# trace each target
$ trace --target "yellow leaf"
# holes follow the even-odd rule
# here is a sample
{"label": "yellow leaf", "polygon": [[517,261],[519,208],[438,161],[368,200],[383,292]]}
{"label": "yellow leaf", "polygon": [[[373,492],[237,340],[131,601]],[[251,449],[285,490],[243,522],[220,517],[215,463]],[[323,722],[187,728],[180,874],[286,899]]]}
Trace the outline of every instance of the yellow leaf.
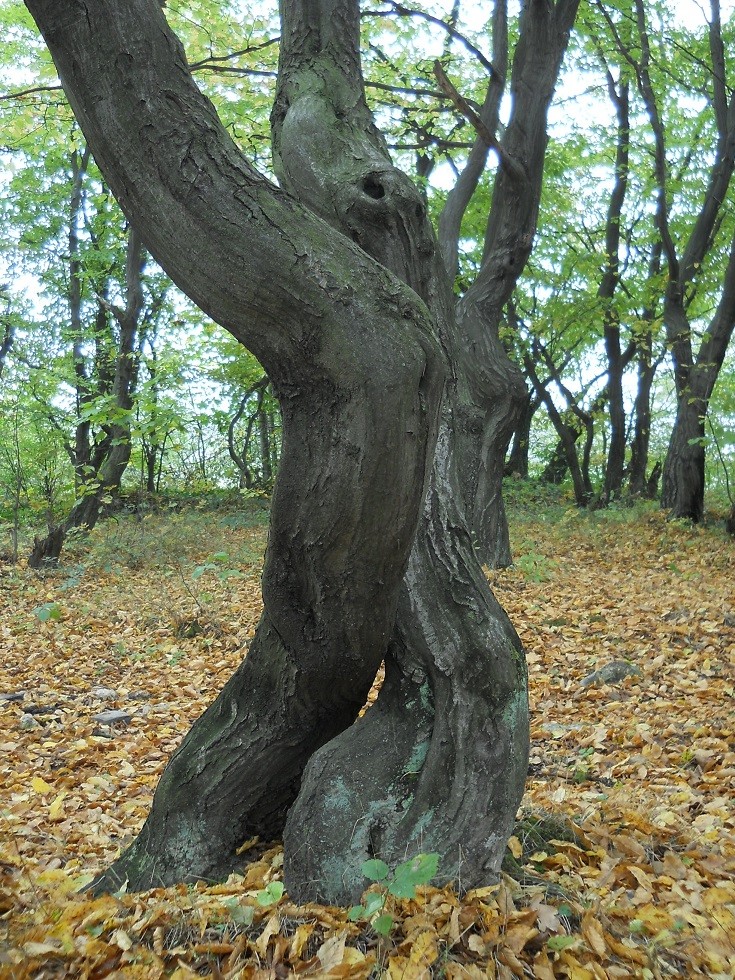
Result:
{"label": "yellow leaf", "polygon": [[64,809],[63,805],[67,792],[63,791],[58,794],[49,807],[49,819],[53,821],[58,821],[64,818]]}
{"label": "yellow leaf", "polygon": [[59,954],[61,945],[41,942],[26,942],[22,947],[25,953],[31,957],[38,957],[47,954]]}
{"label": "yellow leaf", "polygon": [[45,794],[53,792],[53,787],[45,781],[42,777],[34,776],[31,780],[31,785],[34,791],[40,794]]}
{"label": "yellow leaf", "polygon": [[298,926],[292,938],[289,950],[289,959],[296,960],[300,959],[303,950],[314,929],[313,923],[306,923]]}
{"label": "yellow leaf", "polygon": [[419,934],[414,941],[409,956],[410,963],[420,967],[428,972],[430,965],[438,958],[438,952],[434,933],[426,931]]}
{"label": "yellow leaf", "polygon": [[269,920],[264,930],[258,938],[255,943],[256,950],[261,956],[265,957],[270,939],[280,931],[281,923],[278,913],[274,913]]}
{"label": "yellow leaf", "polygon": [[317,955],[321,964],[322,970],[325,974],[341,964],[343,960],[345,951],[345,934],[341,933],[326,940],[317,952]]}
{"label": "yellow leaf", "polygon": [[516,836],[511,836],[508,842],[508,848],[515,859],[518,860],[522,857],[523,849],[521,842]]}
{"label": "yellow leaf", "polygon": [[606,956],[607,951],[607,947],[601,925],[591,912],[587,912],[583,917],[581,925],[583,935],[588,945],[592,951],[600,957]]}
{"label": "yellow leaf", "polygon": [[114,944],[124,951],[129,950],[133,945],[133,941],[123,928],[118,928],[112,933],[111,940]]}
{"label": "yellow leaf", "polygon": [[545,950],[541,950],[533,962],[534,976],[535,980],[555,980],[553,968]]}

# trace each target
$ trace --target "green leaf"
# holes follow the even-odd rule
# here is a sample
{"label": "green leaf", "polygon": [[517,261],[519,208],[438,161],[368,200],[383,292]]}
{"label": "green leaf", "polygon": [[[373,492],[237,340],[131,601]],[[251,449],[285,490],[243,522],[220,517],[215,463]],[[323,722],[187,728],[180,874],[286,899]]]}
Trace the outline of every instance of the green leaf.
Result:
{"label": "green leaf", "polygon": [[248,926],[252,924],[254,917],[254,908],[251,906],[242,905],[237,898],[232,898],[227,900],[223,903],[228,910],[232,922],[238,925],[244,926]]}
{"label": "green leaf", "polygon": [[50,602],[37,607],[33,611],[33,613],[40,622],[47,622],[50,620],[61,620],[61,608],[56,602]]}
{"label": "green leaf", "polygon": [[392,882],[388,885],[388,891],[393,895],[400,898],[411,898],[415,897],[416,886],[428,883],[437,873],[439,858],[437,853],[420,854],[398,866]]}
{"label": "green leaf", "polygon": [[560,952],[574,945],[577,941],[577,937],[566,935],[556,935],[550,937],[547,941],[547,947],[554,952]]}
{"label": "green leaf", "polygon": [[369,918],[384,907],[385,901],[385,894],[383,891],[378,893],[369,893],[366,898],[365,903],[365,915]]}
{"label": "green leaf", "polygon": [[268,906],[277,903],[282,897],[284,889],[283,883],[279,881],[272,881],[267,885],[265,889],[258,892],[256,896],[256,900],[260,906]]}
{"label": "green leaf", "polygon": [[351,907],[348,913],[348,921],[356,921],[367,917],[367,912],[365,907],[361,905],[358,905]]}
{"label": "green leaf", "polygon": [[376,882],[384,881],[389,877],[390,869],[386,863],[379,859],[371,859],[363,863],[361,867],[362,873],[369,879]]}
{"label": "green leaf", "polygon": [[373,929],[378,935],[385,936],[389,935],[393,926],[394,921],[392,916],[386,913],[377,917],[372,924]]}
{"label": "green leaf", "polygon": [[192,579],[196,580],[200,578],[204,573],[216,567],[211,563],[207,563],[202,565],[197,566],[192,573]]}

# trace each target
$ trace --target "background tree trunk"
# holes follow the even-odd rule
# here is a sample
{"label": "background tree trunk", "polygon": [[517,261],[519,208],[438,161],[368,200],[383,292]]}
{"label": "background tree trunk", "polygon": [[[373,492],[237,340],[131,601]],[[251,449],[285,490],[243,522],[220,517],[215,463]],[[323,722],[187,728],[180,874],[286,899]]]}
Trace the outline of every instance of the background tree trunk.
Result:
{"label": "background tree trunk", "polygon": [[[476,279],[459,302],[456,316],[458,333],[457,354],[458,389],[456,450],[467,514],[480,559],[492,567],[508,566],[512,559],[502,493],[504,461],[510,439],[518,422],[527,393],[520,369],[510,360],[499,336],[504,310],[530,255],[536,230],[547,139],[547,114],[578,6],[578,0],[532,0],[522,6],[510,85],[511,115],[501,139],[496,139],[497,101],[502,96],[507,65],[507,38],[494,37],[494,72],[489,82],[484,129],[479,133],[477,142],[492,146],[499,158],[485,237],[482,264]],[[440,227],[442,251],[453,281],[461,217],[470,198],[471,176],[479,179],[478,152],[468,161],[467,176],[448,199]],[[494,32],[508,32],[505,0],[497,0]]]}
{"label": "background tree trunk", "polygon": [[[98,521],[106,500],[119,491],[132,451],[130,414],[137,384],[139,360],[136,345],[140,317],[143,307],[141,275],[145,261],[141,239],[131,226],[128,236],[126,271],[126,308],[119,308],[100,302],[103,325],[109,312],[118,319],[120,335],[112,373],[100,381],[111,398],[115,420],[103,425],[101,438],[92,445],[90,421],[85,418],[77,425],[73,460],[77,474],[78,499],[63,523],[49,530],[47,540],[36,538],[28,563],[30,567],[39,568],[57,561],[61,553],[68,532],[75,528],[92,529]],[[90,381],[85,370],[82,343],[80,276],[78,268],[71,281],[77,283],[72,292],[72,321],[75,325],[74,362],[78,385],[77,394],[79,411],[90,404],[93,398]]]}

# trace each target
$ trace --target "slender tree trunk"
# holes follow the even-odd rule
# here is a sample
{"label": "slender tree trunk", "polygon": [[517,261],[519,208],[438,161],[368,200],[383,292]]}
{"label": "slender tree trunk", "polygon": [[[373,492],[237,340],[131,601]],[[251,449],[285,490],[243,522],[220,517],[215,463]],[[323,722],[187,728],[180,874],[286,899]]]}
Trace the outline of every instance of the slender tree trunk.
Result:
{"label": "slender tree trunk", "polygon": [[704,514],[705,466],[705,409],[703,401],[690,394],[679,400],[676,418],[669,445],[663,472],[662,495],[662,505],[670,509],[672,516],[700,522]]}
{"label": "slender tree trunk", "polygon": [[[76,452],[82,452],[81,458],[75,456],[78,500],[63,523],[50,529],[47,539],[36,538],[28,561],[29,567],[39,568],[57,561],[61,553],[68,532],[75,528],[92,529],[100,518],[106,498],[118,492],[131,455],[132,447],[129,414],[132,408],[138,373],[138,360],[135,349],[139,317],[143,306],[141,275],[144,262],[142,243],[132,226],[129,232],[126,268],[126,308],[111,308],[120,325],[120,340],[114,363],[113,373],[103,385],[111,396],[118,419],[103,427],[103,436],[93,448],[90,441],[90,424],[85,421],[76,426]],[[80,407],[90,400],[90,388],[82,352],[82,329],[77,298],[72,304],[76,326],[74,350],[77,377],[85,379],[86,391],[80,388]]]}
{"label": "slender tree trunk", "polygon": [[[563,483],[569,469],[569,465],[567,459],[567,448],[564,440],[558,439],[550,457],[540,476],[541,482],[557,486]],[[580,434],[577,430],[576,435],[575,444]]]}
{"label": "slender tree trunk", "polygon": [[505,475],[516,475],[527,479],[529,471],[530,434],[533,418],[541,403],[539,399],[529,392],[526,397],[526,401],[521,416],[514,433],[510,452],[506,461],[505,470]]}
{"label": "slender tree trunk", "polygon": [[[457,312],[458,344],[458,405],[455,422],[456,440],[466,510],[481,561],[500,568],[512,560],[502,493],[502,479],[507,448],[527,395],[522,373],[510,360],[499,336],[504,310],[529,257],[535,236],[547,139],[546,128],[547,114],[579,0],[561,0],[554,4],[539,0],[523,4],[519,25],[520,33],[513,60],[510,92],[511,115],[501,141],[494,139],[507,61],[507,36],[494,47],[495,72],[490,80],[483,121],[486,127],[477,138],[486,145],[475,149],[454,195],[450,195],[440,226],[442,252],[453,279],[462,214],[481,171],[482,152],[491,144],[499,158],[480,272],[459,303]],[[495,3],[495,36],[507,30],[506,3]]]}
{"label": "slender tree trunk", "polygon": [[731,244],[721,297],[715,315],[695,357],[688,308],[696,292],[698,276],[703,262],[712,251],[720,222],[723,202],[727,200],[735,165],[735,92],[728,88],[725,49],[722,35],[719,0],[710,0],[709,39],[711,100],[717,132],[714,157],[700,207],[693,219],[688,237],[673,233],[670,222],[666,133],[650,75],[651,52],[646,10],[643,0],[634,0],[639,52],[634,58],[631,50],[623,44],[620,34],[615,35],[626,61],[633,64],[653,135],[656,193],[656,223],[668,272],[668,279],[664,297],[664,320],[674,367],[674,378],[678,402],[677,417],[663,470],[661,507],[670,508],[672,516],[700,520],[704,510],[704,422],[710,397],[732,332],[735,313],[735,239]]}
{"label": "slender tree trunk", "polygon": [[651,351],[653,339],[650,331],[643,340],[639,342],[637,356],[638,380],[634,405],[633,434],[631,445],[631,455],[629,471],[629,491],[632,496],[643,497],[648,496],[648,481],[647,474],[651,425],[651,393],[657,365],[652,358]]}
{"label": "slender tree trunk", "polygon": [[[662,482],[662,506],[670,509],[672,517],[692,519],[696,522],[701,521],[704,511],[705,467],[705,421],[711,397],[735,327],[735,235],[732,241],[720,302],[701,343],[694,364],[682,363],[680,351],[683,347],[691,353],[690,333],[686,331],[686,340],[682,342],[683,327],[679,326],[679,343],[674,349],[676,367],[678,403],[676,419],[663,469]],[[683,305],[669,302],[668,306],[676,309],[683,316]]]}
{"label": "slender tree trunk", "polygon": [[[533,359],[527,354],[524,359],[526,370],[537,396],[546,408],[559,440],[550,464],[552,469],[546,474],[556,479],[548,482],[561,482],[563,471],[561,465],[562,456],[571,477],[577,506],[586,507],[592,498],[593,494],[588,471],[583,469],[580,463],[576,446],[582,431],[582,412],[578,408],[574,414],[570,408],[562,415],[556,406],[547,388],[540,380]],[[567,417],[577,415],[573,425],[568,422]]]}
{"label": "slender tree trunk", "polygon": [[600,502],[605,505],[620,496],[624,474],[626,439],[623,381],[625,362],[621,348],[619,316],[614,304],[614,296],[620,281],[620,262],[619,257],[622,211],[627,190],[629,167],[629,89],[627,83],[621,83],[619,91],[608,70],[608,89],[617,115],[617,139],[614,183],[609,203],[606,224],[606,268],[597,294],[603,305],[604,339],[608,365],[607,389],[610,425],[610,438],[603,489]]}

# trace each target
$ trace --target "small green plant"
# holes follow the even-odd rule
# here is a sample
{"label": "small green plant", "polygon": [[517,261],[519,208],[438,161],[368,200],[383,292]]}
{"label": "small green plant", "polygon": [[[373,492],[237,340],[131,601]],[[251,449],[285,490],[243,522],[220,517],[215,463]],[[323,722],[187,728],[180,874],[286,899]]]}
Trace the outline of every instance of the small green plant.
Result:
{"label": "small green plant", "polygon": [[225,581],[230,578],[243,578],[243,573],[236,569],[222,567],[229,561],[230,557],[227,552],[218,552],[210,556],[209,560],[203,564],[197,566],[192,573],[192,579],[196,580],[206,573],[212,571],[220,581]]}
{"label": "small green plant", "polygon": [[252,925],[254,918],[254,907],[247,905],[242,905],[238,898],[232,898],[224,901],[224,905],[228,912],[230,921],[239,926],[248,927]]}
{"label": "small green plant", "polygon": [[34,608],[33,613],[40,622],[48,622],[50,619],[56,621],[61,619],[62,611],[60,605],[55,602],[49,602]]}
{"label": "small green plant", "polygon": [[556,563],[537,552],[531,550],[517,557],[514,563],[517,568],[521,571],[526,579],[535,583],[543,583],[551,580],[553,569]]}
{"label": "small green plant", "polygon": [[348,915],[350,921],[364,920],[369,922],[375,932],[382,936],[389,936],[394,923],[393,916],[385,911],[387,900],[389,895],[399,898],[415,898],[417,886],[428,883],[437,873],[439,858],[437,852],[428,854],[419,854],[397,866],[392,874],[386,863],[379,859],[372,859],[363,863],[361,869],[364,876],[379,886],[378,891],[368,891],[364,897],[364,903],[350,908]]}

